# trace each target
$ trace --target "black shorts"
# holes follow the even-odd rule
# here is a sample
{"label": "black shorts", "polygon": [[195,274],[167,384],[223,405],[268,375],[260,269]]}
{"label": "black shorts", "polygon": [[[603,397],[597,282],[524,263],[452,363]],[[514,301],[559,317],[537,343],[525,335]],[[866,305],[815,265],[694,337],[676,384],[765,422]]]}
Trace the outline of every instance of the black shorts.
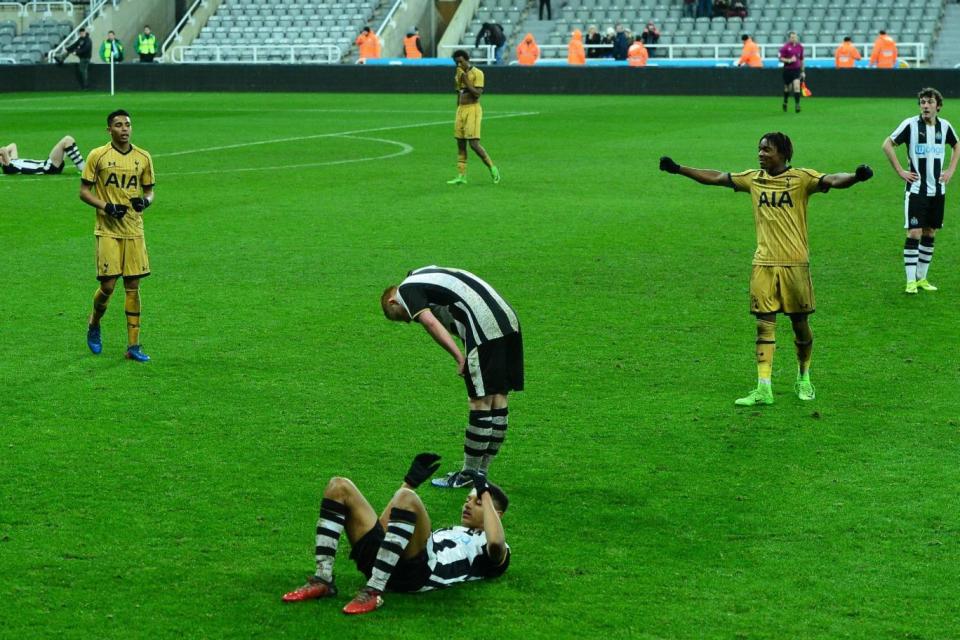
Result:
{"label": "black shorts", "polygon": [[477,398],[495,394],[506,394],[512,391],[522,391],[524,386],[524,375],[522,335],[518,332],[484,343],[467,354],[467,361],[464,377],[469,398]]}
{"label": "black shorts", "polygon": [[783,84],[788,85],[799,79],[802,72],[802,70],[797,68],[783,68]]}
{"label": "black shorts", "polygon": [[54,165],[51,163],[47,163],[44,169],[43,173],[47,175],[54,175],[61,174],[64,168],[64,164],[62,163],[59,165]]}
{"label": "black shorts", "polygon": [[[428,563],[425,548],[417,556],[408,559],[400,558],[387,584],[387,590],[401,592],[411,592],[420,590],[427,582],[431,574]],[[378,520],[374,527],[363,536],[352,548],[349,558],[354,561],[358,570],[369,579],[381,544],[385,537],[385,531]]]}
{"label": "black shorts", "polygon": [[907,192],[905,196],[904,210],[905,218],[904,229],[928,228],[939,229],[943,227],[944,211],[944,195],[930,196],[914,194]]}

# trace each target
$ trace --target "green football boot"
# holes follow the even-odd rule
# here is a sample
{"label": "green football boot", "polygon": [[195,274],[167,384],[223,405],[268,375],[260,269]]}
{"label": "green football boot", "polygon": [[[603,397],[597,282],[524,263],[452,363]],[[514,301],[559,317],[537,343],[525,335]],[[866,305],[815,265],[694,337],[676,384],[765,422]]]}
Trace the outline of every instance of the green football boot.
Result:
{"label": "green football boot", "polygon": [[932,284],[925,278],[916,281],[916,287],[925,291],[937,291],[939,287],[937,287]]}
{"label": "green football boot", "polygon": [[501,181],[501,175],[499,169],[495,166],[490,166],[490,173],[494,183],[496,184]]}
{"label": "green football boot", "polygon": [[735,400],[735,405],[740,406],[771,405],[774,401],[772,391],[772,386],[767,384],[758,384],[757,388],[752,391],[746,396]]}
{"label": "green football boot", "polygon": [[809,378],[809,373],[806,377],[799,374],[795,383],[795,391],[799,399],[805,401],[815,400],[815,388]]}
{"label": "green football boot", "polygon": [[918,294],[918,285],[916,281],[909,281],[906,283],[905,292],[907,294]]}
{"label": "green football boot", "polygon": [[447,181],[447,185],[464,185],[468,183],[464,175],[459,175],[451,180]]}

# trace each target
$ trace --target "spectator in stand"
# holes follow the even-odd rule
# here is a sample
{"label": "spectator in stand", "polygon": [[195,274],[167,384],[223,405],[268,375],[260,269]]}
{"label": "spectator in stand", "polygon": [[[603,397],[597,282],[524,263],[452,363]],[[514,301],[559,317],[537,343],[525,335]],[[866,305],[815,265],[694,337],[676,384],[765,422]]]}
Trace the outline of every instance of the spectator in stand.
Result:
{"label": "spectator in stand", "polygon": [[582,36],[582,32],[578,29],[574,29],[572,33],[571,39],[568,44],[568,53],[567,60],[569,65],[584,65],[586,56]]}
{"label": "spectator in stand", "polygon": [[696,12],[697,0],[683,0],[683,11],[682,13],[683,17],[688,17],[692,18],[696,17]]}
{"label": "spectator in stand", "polygon": [[422,59],[423,55],[423,51],[418,29],[417,27],[413,27],[408,30],[405,38],[404,39],[404,54],[407,59]]}
{"label": "spectator in stand", "polygon": [[697,11],[697,17],[708,17],[712,18],[713,14],[713,4],[712,0],[698,0]]}
{"label": "spectator in stand", "polygon": [[539,48],[532,33],[527,33],[522,41],[517,48],[517,59],[520,65],[532,66],[536,63],[540,56]]}
{"label": "spectator in stand", "polygon": [[730,7],[729,0],[714,0],[713,4],[712,15],[711,17],[726,17],[727,12]]}
{"label": "spectator in stand", "polygon": [[617,60],[626,60],[630,44],[630,40],[622,24],[617,24],[615,30],[615,34],[613,42],[613,58]]}
{"label": "spectator in stand", "polygon": [[585,39],[585,44],[588,45],[586,49],[586,58],[597,58],[601,57],[601,49],[589,46],[590,45],[598,45],[602,43],[602,39],[595,25],[589,25]]}
{"label": "spectator in stand", "polygon": [[895,68],[898,56],[898,51],[896,43],[884,30],[880,30],[878,36],[873,45],[869,66],[879,68]]}
{"label": "spectator in stand", "polygon": [[658,57],[656,45],[660,38],[660,32],[652,20],[647,23],[640,36],[645,47],[650,57]]}
{"label": "spectator in stand", "polygon": [[381,45],[378,36],[373,32],[369,26],[365,26],[354,42],[359,48],[359,54],[358,63],[363,63],[367,60],[380,58],[381,54]]}
{"label": "spectator in stand", "polygon": [[121,63],[124,59],[124,48],[122,42],[116,39],[115,32],[111,30],[108,32],[107,37],[101,45],[99,54],[102,60],[109,64],[111,60],[115,63]]}
{"label": "spectator in stand", "polygon": [[642,36],[637,36],[633,44],[629,47],[627,57],[629,67],[642,67],[646,66],[649,56],[649,54],[643,43],[643,37]]}
{"label": "spectator in stand", "polygon": [[857,61],[863,58],[857,48],[853,45],[851,36],[846,36],[841,44],[835,51],[835,66],[838,68],[851,68],[855,66]]}
{"label": "spectator in stand", "polygon": [[57,64],[62,65],[67,55],[73,53],[78,57],[77,76],[81,89],[87,89],[89,84],[88,79],[88,69],[92,53],[92,41],[87,32],[86,28],[81,28],[78,32],[77,38],[70,46],[66,47],[64,56],[57,58]]}
{"label": "spectator in stand", "polygon": [[734,0],[726,14],[726,18],[740,18],[742,19],[747,17],[747,9],[745,4],[740,0]]}
{"label": "spectator in stand", "polygon": [[475,47],[479,47],[482,40],[485,44],[494,46],[494,56],[496,64],[502,64],[503,60],[503,55],[506,45],[506,38],[501,26],[494,21],[483,23],[481,30],[476,37]]}
{"label": "spectator in stand", "polygon": [[142,32],[137,35],[136,48],[140,58],[140,63],[153,63],[156,53],[156,35],[152,33],[149,25],[145,25]]}
{"label": "spectator in stand", "polygon": [[741,38],[743,45],[742,53],[737,63],[737,67],[749,66],[747,67],[759,68],[763,66],[759,45],[747,34],[743,34]]}
{"label": "spectator in stand", "polygon": [[551,0],[539,0],[539,20],[543,20],[544,7],[546,7],[547,11],[547,20],[552,20]]}
{"label": "spectator in stand", "polygon": [[[608,27],[601,41],[602,44],[613,46],[615,43],[616,37],[616,33],[613,27]],[[613,56],[613,48],[603,48],[600,57],[609,58]]]}

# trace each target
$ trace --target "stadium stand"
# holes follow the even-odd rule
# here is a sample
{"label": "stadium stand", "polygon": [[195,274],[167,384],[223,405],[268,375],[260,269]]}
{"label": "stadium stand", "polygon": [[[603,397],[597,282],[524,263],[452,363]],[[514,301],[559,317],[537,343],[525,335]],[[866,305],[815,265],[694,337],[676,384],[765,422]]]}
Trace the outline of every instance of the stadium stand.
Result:
{"label": "stadium stand", "polygon": [[570,0],[554,3],[554,21],[538,21],[535,0],[482,0],[463,38],[463,43],[472,45],[482,23],[493,19],[500,23],[508,37],[508,50],[513,51],[525,33],[532,32],[540,44],[543,59],[564,58],[570,33],[574,28],[585,32],[588,26],[595,25],[601,33],[619,23],[635,35],[640,33],[647,21],[654,20],[662,34],[658,46],[661,57],[728,59],[739,55],[741,33],[749,33],[761,46],[766,59],[775,59],[779,48],[791,30],[797,31],[803,43],[816,46],[814,56],[828,58],[844,36],[849,35],[862,50],[871,45],[880,29],[884,29],[900,43],[918,43],[923,47],[902,48],[901,55],[915,60],[926,56],[936,41],[944,14],[946,0],[915,0],[907,6],[887,0],[847,0],[837,3],[826,0],[750,0],[746,3],[748,14],[745,19],[721,16],[692,18],[682,16],[682,2],[678,0]]}
{"label": "stadium stand", "polygon": [[381,0],[362,0],[351,2],[304,0],[283,0],[268,2],[257,0],[225,0],[209,19],[191,45],[182,49],[182,62],[226,62],[323,63],[347,61],[354,49],[354,39],[364,26],[372,23],[382,4]]}
{"label": "stadium stand", "polygon": [[74,6],[68,2],[57,2],[53,3],[0,3],[0,63],[31,64],[43,62],[47,53],[61,41],[73,28]]}

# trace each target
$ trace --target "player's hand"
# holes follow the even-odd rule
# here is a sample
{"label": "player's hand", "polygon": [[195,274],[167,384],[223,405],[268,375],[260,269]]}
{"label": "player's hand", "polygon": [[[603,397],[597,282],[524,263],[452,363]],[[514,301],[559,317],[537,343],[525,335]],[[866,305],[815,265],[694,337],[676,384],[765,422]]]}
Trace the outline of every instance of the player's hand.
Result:
{"label": "player's hand", "polygon": [[659,166],[660,170],[673,174],[677,174],[680,170],[680,166],[671,158],[667,156],[662,156],[659,162]]}
{"label": "player's hand", "polygon": [[474,488],[478,497],[481,497],[483,493],[489,491],[489,485],[485,474],[477,470],[463,470],[459,473],[463,476],[470,478],[473,482]]}
{"label": "player's hand", "polygon": [[110,203],[108,202],[104,208],[104,212],[108,215],[118,220],[122,219],[126,213],[128,208],[126,205]]}
{"label": "player's hand", "polygon": [[464,377],[465,373],[465,366],[466,362],[464,358],[460,357],[457,362],[457,373],[459,377]]}
{"label": "player's hand", "polygon": [[953,173],[952,171],[947,170],[942,172],[938,182],[945,185],[951,180]]}
{"label": "player's hand", "polygon": [[130,201],[132,208],[137,212],[142,212],[151,205],[151,201],[145,198],[137,197],[132,197]]}
{"label": "player's hand", "polygon": [[859,182],[863,182],[868,180],[872,178],[874,174],[873,170],[867,164],[861,164],[856,168],[855,173],[856,178]]}
{"label": "player's hand", "polygon": [[911,184],[919,179],[918,173],[912,172],[908,172],[902,169],[898,171],[898,172],[902,179],[904,179],[907,183]]}
{"label": "player's hand", "polygon": [[430,477],[439,469],[441,456],[433,453],[421,453],[415,456],[407,473],[404,478],[404,482],[414,488],[419,486]]}

